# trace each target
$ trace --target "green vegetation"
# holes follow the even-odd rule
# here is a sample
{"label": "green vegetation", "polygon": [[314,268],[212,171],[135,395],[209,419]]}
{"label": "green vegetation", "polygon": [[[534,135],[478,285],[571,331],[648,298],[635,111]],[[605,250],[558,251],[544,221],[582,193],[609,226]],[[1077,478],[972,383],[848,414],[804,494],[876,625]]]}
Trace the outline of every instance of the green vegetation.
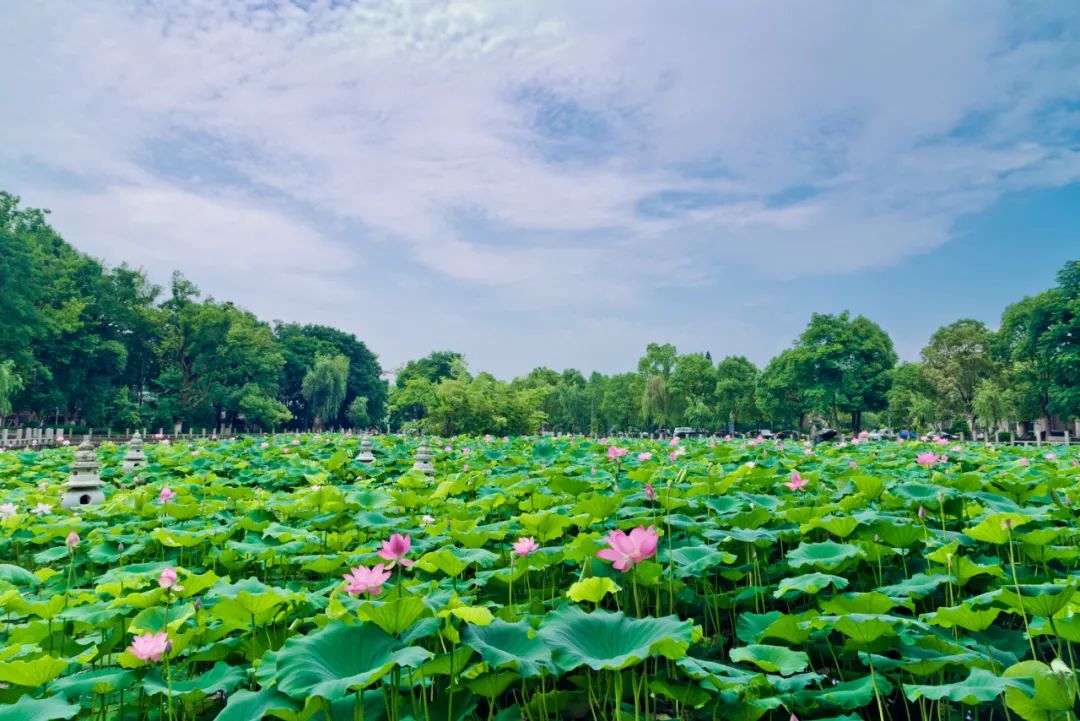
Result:
{"label": "green vegetation", "polygon": [[[1080,542],[1074,501],[1080,493],[1080,468],[1075,450],[881,442],[806,445],[754,441],[632,441],[624,448],[584,439],[433,438],[435,477],[410,471],[417,441],[388,436],[375,437],[376,463],[356,463],[357,437],[329,434],[147,445],[148,464],[131,477],[119,472],[125,449],[107,444],[97,451],[109,492],[102,506],[54,512],[73,449],[0,453],[0,611],[0,720],[249,721],[257,719],[363,721],[655,719],[806,719],[1075,721],[1080,633]],[[478,378],[410,379],[469,395]]]}
{"label": "green vegetation", "polygon": [[203,297],[192,283],[175,273],[166,296],[139,271],[123,266],[111,269],[75,251],[48,225],[44,211],[19,208],[16,197],[0,193],[0,384],[0,422],[14,414],[23,423],[123,428],[230,427],[249,431],[353,426],[419,430],[450,435],[461,433],[529,434],[541,429],[590,434],[689,426],[713,430],[802,429],[825,425],[852,429],[887,426],[923,432],[936,428],[967,432],[1003,429],[1007,423],[1080,418],[1080,262],[1070,262],[1060,271],[1056,287],[1007,307],[997,332],[977,320],[960,320],[935,331],[917,363],[899,363],[890,338],[880,326],[863,316],[813,314],[804,332],[761,370],[743,356],[727,356],[715,364],[709,351],[680,354],[672,344],[649,343],[633,371],[612,375],[540,367],[508,382],[470,371],[461,353],[440,350],[402,365],[390,386],[374,353],[353,335],[323,326],[265,322],[231,303]]}

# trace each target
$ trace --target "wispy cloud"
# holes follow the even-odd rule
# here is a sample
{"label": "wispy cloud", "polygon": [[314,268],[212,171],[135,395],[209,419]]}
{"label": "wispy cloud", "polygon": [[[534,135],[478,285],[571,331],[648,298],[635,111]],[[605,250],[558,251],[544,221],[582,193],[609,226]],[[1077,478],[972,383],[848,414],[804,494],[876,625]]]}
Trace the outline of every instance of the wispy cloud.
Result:
{"label": "wispy cloud", "polygon": [[[86,3],[44,0],[2,6],[0,22],[16,30],[0,48],[5,119],[0,134],[0,183],[50,207],[75,241],[112,260],[131,259],[153,269],[190,267],[220,294],[256,304],[268,302],[255,283],[229,276],[242,266],[278,283],[317,290],[298,295],[296,315],[315,316],[318,303],[389,297],[408,278],[421,278],[422,303],[476,301],[526,311],[583,306],[614,319],[645,302],[657,287],[713,283],[738,270],[782,278],[842,273],[891,263],[947,243],[958,218],[990,206],[1002,193],[1079,179],[1080,20],[1074,5],[916,3],[892,7],[851,1],[792,5],[714,3],[430,1],[248,3],[228,0]],[[390,356],[408,351],[386,328]],[[417,310],[396,308],[411,324],[425,317]],[[494,324],[473,331],[473,342],[498,329]]]}

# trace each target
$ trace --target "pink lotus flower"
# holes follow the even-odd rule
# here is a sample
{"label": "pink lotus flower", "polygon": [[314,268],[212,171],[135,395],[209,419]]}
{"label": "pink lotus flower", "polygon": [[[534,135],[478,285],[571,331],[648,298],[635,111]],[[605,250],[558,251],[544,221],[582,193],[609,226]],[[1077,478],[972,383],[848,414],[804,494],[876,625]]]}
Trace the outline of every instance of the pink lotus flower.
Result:
{"label": "pink lotus flower", "polygon": [[724,440],[726,441],[730,441],[732,438],[733,437],[729,434],[724,436]]}
{"label": "pink lotus flower", "polygon": [[409,552],[411,548],[411,536],[404,536],[394,533],[389,540],[383,541],[381,550],[376,555],[390,562],[387,568],[393,568],[396,562],[407,568],[412,566],[414,562],[404,558]]}
{"label": "pink lotus flower", "polygon": [[167,439],[164,439],[160,442],[164,445],[169,445],[171,444],[171,440],[166,438]]}
{"label": "pink lotus flower", "polygon": [[938,438],[933,442],[937,445],[946,445],[948,442],[948,440],[944,438]]}
{"label": "pink lotus flower", "polygon": [[918,465],[929,468],[937,463],[939,459],[935,453],[931,452],[924,452],[917,455],[916,461]]}
{"label": "pink lotus flower", "polygon": [[637,459],[640,462],[645,462],[650,460],[653,458],[653,454],[650,452],[642,452],[638,454]]}
{"label": "pink lotus flower", "polygon": [[0,519],[8,518],[14,516],[17,512],[17,506],[11,503],[8,503],[0,505]]}
{"label": "pink lotus flower", "polygon": [[158,498],[158,503],[163,505],[172,503],[176,496],[178,495],[167,486],[166,486],[161,489]]}
{"label": "pink lotus flower", "polygon": [[384,570],[384,564],[377,564],[371,568],[361,567],[352,568],[350,573],[343,576],[347,583],[345,590],[349,593],[358,595],[365,593],[372,596],[378,595],[382,590],[382,586],[391,576],[390,570]]}
{"label": "pink lotus flower", "polygon": [[264,449],[269,447],[269,443],[264,441],[265,442],[260,443],[259,447]]}
{"label": "pink lotus flower", "polygon": [[634,565],[655,555],[659,537],[652,525],[647,528],[640,526],[635,528],[628,534],[620,530],[613,530],[608,535],[606,541],[610,547],[597,552],[597,557],[612,562],[614,568],[620,571],[625,572]]}
{"label": "pink lotus flower", "polygon": [[606,455],[609,460],[616,460],[620,458],[628,453],[628,449],[615,446],[608,447]]}
{"label": "pink lotus flower", "polygon": [[463,472],[465,472],[469,471],[469,466],[468,464],[464,464],[463,467]]}
{"label": "pink lotus flower", "polygon": [[752,469],[756,467],[756,463],[753,461],[749,461],[747,462],[746,462],[745,466]]}
{"label": "pink lotus flower", "polygon": [[37,503],[31,512],[38,516],[45,515],[51,513],[53,507],[51,504],[41,503]]}
{"label": "pink lotus flower", "polygon": [[133,655],[141,660],[157,662],[167,653],[171,645],[167,632],[148,633],[134,638],[129,650]]}
{"label": "pink lotus flower", "polygon": [[471,453],[471,449],[469,447],[465,447],[461,450],[464,455],[468,455]]}
{"label": "pink lotus flower", "polygon": [[603,437],[600,440],[601,445],[606,445],[608,440],[607,436]]}
{"label": "pink lotus flower", "polygon": [[68,535],[66,539],[66,545],[70,548],[75,549],[80,543],[80,537],[75,531],[71,531]]}
{"label": "pink lotus flower", "polygon": [[484,442],[490,443],[493,439],[493,437],[489,434],[485,434],[483,438]]}
{"label": "pink lotus flower", "polygon": [[955,445],[948,449],[952,452],[960,452],[964,449],[959,445]]}
{"label": "pink lotus flower", "polygon": [[1029,466],[1030,464],[1030,459],[1026,458],[1027,457],[1023,457],[1019,459],[1019,465],[1024,466]]}
{"label": "pink lotus flower", "polygon": [[288,454],[289,452],[289,448],[287,447],[282,448],[282,454]]}
{"label": "pink lotus flower", "polygon": [[917,514],[920,519],[926,519],[927,511],[924,505],[920,505],[918,510],[918,514]]}
{"label": "pink lotus flower", "polygon": [[291,444],[295,446],[300,445],[301,441],[298,439],[293,439],[291,442]]}
{"label": "pink lotus flower", "polygon": [[850,460],[848,464],[849,468],[851,469],[855,469],[859,466],[855,460]]}
{"label": "pink lotus flower", "polygon": [[421,519],[422,525],[426,526],[431,524],[435,522],[435,518],[429,514],[425,514]]}
{"label": "pink lotus flower", "polygon": [[803,452],[805,456],[810,456],[813,454],[813,450],[810,448],[805,448]]}
{"label": "pink lotus flower", "polygon": [[447,444],[444,448],[444,452],[449,453],[452,451],[452,446],[448,445]]}
{"label": "pink lotus flower", "polygon": [[651,483],[645,483],[644,494],[647,500],[652,501],[656,499],[656,493],[654,488]]}
{"label": "pink lotus flower", "polygon": [[950,457],[946,454],[942,454],[939,459],[941,463],[947,463]]}
{"label": "pink lotus flower", "polygon": [[522,537],[513,544],[513,553],[521,557],[525,557],[536,551],[539,547],[538,545],[533,537]]}
{"label": "pink lotus flower", "polygon": [[177,585],[177,569],[170,567],[163,570],[159,577],[158,582],[160,587],[166,590],[172,590],[179,591],[184,590],[182,586]]}
{"label": "pink lotus flower", "polygon": [[808,484],[808,480],[802,478],[797,471],[792,471],[789,482],[785,482],[784,485],[791,490],[797,492],[802,491]]}
{"label": "pink lotus flower", "polygon": [[1045,453],[1044,458],[1049,461],[1052,461],[1056,459],[1056,454],[1051,452],[1046,454]]}
{"label": "pink lotus flower", "polygon": [[679,445],[680,441],[681,440],[677,437],[673,437],[669,442],[668,444],[670,447],[674,447]]}

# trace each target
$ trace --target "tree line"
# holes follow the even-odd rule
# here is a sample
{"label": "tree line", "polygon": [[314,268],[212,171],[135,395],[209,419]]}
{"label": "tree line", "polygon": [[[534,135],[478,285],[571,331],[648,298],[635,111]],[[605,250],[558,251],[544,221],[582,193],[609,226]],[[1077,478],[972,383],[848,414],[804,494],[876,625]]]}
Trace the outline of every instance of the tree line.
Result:
{"label": "tree line", "polygon": [[890,336],[864,316],[813,314],[804,332],[763,368],[736,354],[714,361],[709,351],[680,354],[672,344],[649,343],[634,370],[610,375],[540,367],[509,382],[469,370],[463,354],[442,350],[404,364],[391,384],[384,380],[376,355],[354,335],[326,326],[264,321],[229,302],[207,297],[179,273],[174,273],[166,294],[139,270],[123,265],[112,269],[72,248],[47,222],[47,211],[20,207],[18,197],[0,191],[0,422],[12,416],[24,423],[130,427],[232,427],[250,429],[348,427],[411,428],[440,433],[532,433],[542,429],[578,433],[647,430],[684,425],[712,430],[805,429],[812,425],[859,428],[884,425],[921,431],[933,428],[996,428],[1006,422],[1080,417],[1080,261],[1069,262],[1059,271],[1056,287],[1008,306],[996,331],[978,320],[962,319],[936,330],[917,362],[899,363]]}

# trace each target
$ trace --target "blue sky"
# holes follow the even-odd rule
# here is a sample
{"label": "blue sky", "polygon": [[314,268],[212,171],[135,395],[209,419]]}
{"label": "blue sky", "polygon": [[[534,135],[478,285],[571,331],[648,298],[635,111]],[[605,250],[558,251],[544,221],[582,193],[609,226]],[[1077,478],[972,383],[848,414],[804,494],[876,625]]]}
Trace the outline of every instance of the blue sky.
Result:
{"label": "blue sky", "polygon": [[963,316],[996,322],[1006,304],[1051,285],[1057,267],[1080,255],[1080,3],[1062,2],[766,3],[389,0],[384,2],[181,0],[43,1],[0,4],[0,25],[17,29],[1,47],[0,186],[54,212],[53,223],[78,247],[104,260],[141,266],[159,283],[179,268],[210,294],[238,302],[265,318],[325,323],[350,330],[369,343],[388,368],[434,349],[460,349],[475,368],[510,377],[539,365],[611,372],[633,368],[646,342],[673,342],[682,350],[747,355],[760,364],[790,343],[814,311],[863,313],[889,330],[902,357],[913,358],[937,326]]}

